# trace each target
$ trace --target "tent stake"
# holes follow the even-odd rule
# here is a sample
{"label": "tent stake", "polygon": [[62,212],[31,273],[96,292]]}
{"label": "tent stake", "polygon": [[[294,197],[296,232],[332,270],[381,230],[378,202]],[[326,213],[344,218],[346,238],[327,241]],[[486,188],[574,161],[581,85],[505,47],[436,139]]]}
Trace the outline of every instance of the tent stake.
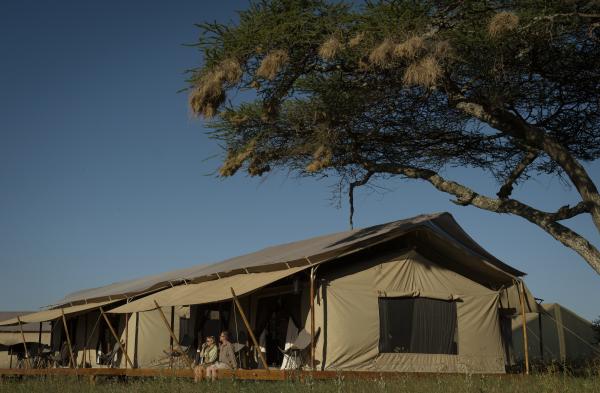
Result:
{"label": "tent stake", "polygon": [[104,311],[102,307],[99,307],[100,311],[111,333],[115,339],[130,366],[133,368],[132,362],[131,361],[127,353],[124,349],[119,337],[117,335]]}
{"label": "tent stake", "polygon": [[160,306],[159,305],[155,299],[154,302],[160,314],[163,321],[169,332],[171,337],[177,346],[177,349],[183,356],[190,369],[193,369],[193,363],[186,353],[182,350],[181,346],[170,325]]}
{"label": "tent stake", "polygon": [[234,303],[238,310],[242,318],[242,320],[253,342],[253,344],[257,350],[262,364],[265,370],[269,373],[269,369],[266,361],[255,336],[252,330],[244,312],[235,293],[233,288],[231,287],[232,296]]}
{"label": "tent stake", "polygon": [[523,281],[519,279],[518,283],[520,287],[520,292],[519,290],[520,297],[520,301],[522,317],[523,333],[524,356],[525,358],[525,374],[528,375],[530,371],[529,366],[528,338],[527,335],[527,325],[525,309],[524,288]]}
{"label": "tent stake", "polygon": [[315,355],[315,319],[314,304],[315,290],[314,286],[315,276],[315,267],[312,267],[310,271],[310,308],[311,328],[310,332],[311,336],[310,350],[311,362],[311,368],[314,372],[316,370]]}
{"label": "tent stake", "polygon": [[31,368],[31,364],[30,364],[28,351],[24,334],[22,326],[22,323],[19,316],[17,316],[17,321],[19,322],[19,326],[22,340],[25,353],[25,363],[27,368]]}
{"label": "tent stake", "polygon": [[69,351],[70,359],[70,368],[76,368],[77,366],[74,357],[71,341],[69,332],[63,308],[61,308],[61,312],[63,325],[65,332],[66,337]]}

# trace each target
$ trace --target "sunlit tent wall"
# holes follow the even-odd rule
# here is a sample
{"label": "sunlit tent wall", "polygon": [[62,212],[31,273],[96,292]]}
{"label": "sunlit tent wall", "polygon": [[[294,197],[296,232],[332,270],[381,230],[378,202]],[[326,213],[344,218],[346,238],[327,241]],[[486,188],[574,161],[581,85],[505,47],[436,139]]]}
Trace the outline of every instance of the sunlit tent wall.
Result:
{"label": "sunlit tent wall", "polygon": [[[600,347],[591,322],[581,317],[560,304],[553,303],[540,305],[539,312],[530,312],[526,314],[528,338],[528,346],[529,356],[532,362],[544,364],[555,363],[582,364],[600,355]],[[511,364],[523,362],[524,354],[522,327],[522,318],[512,317],[512,341],[510,345],[510,359]]]}
{"label": "sunlit tent wall", "polygon": [[[92,302],[121,301],[106,307],[106,313],[112,314],[122,339],[127,342],[127,352],[137,367],[164,367],[175,366],[167,355],[171,341],[167,327],[155,304],[160,305],[177,339],[193,354],[195,347],[208,335],[215,335],[226,327],[237,344],[251,344],[239,312],[233,312],[231,288],[235,291],[270,366],[280,366],[283,356],[279,350],[303,340],[303,366],[310,364],[306,338],[311,330],[310,272],[314,272],[315,362],[317,369],[442,372],[504,372],[507,355],[505,322],[520,312],[522,299],[515,283],[524,274],[500,261],[477,244],[448,213],[438,213],[271,247],[210,265],[204,265],[74,293],[61,300],[58,305],[74,307]],[[89,308],[82,323],[90,338],[90,326],[96,318]],[[525,312],[536,306],[533,297],[524,287]],[[257,357],[241,363],[248,367],[261,367]],[[126,366],[122,358],[119,365]]]}
{"label": "sunlit tent wall", "polygon": [[[47,323],[30,323],[22,325],[23,335],[19,326],[0,326],[0,368],[9,368],[17,366],[17,357],[24,353],[23,340],[24,335],[29,352],[50,344],[50,325]],[[10,319],[20,315],[26,314],[31,312],[17,312],[12,311],[8,312],[0,312],[0,321]]]}

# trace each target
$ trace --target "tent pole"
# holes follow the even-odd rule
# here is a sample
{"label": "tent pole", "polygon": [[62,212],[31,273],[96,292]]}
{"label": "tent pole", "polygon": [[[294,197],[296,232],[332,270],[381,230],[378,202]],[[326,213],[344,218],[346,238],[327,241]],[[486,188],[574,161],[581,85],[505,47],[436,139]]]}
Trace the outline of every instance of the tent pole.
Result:
{"label": "tent pole", "polygon": [[177,346],[177,350],[182,354],[190,369],[193,369],[193,363],[186,353],[182,350],[181,346],[170,325],[160,306],[159,305],[155,299],[154,302],[160,314],[162,319],[170,334],[170,335],[174,342]]}
{"label": "tent pole", "polygon": [[[128,347],[128,342],[129,320],[130,314],[128,313],[124,315],[126,319],[125,322],[125,353],[127,353]],[[126,370],[128,366],[128,362],[126,362],[125,364],[125,368]]]}
{"label": "tent pole", "polygon": [[19,322],[19,326],[22,340],[25,353],[25,363],[27,368],[31,368],[31,364],[30,364],[28,351],[24,334],[22,326],[22,323],[19,316],[17,316],[17,321]]}
{"label": "tent pole", "polygon": [[242,320],[253,342],[253,344],[257,350],[259,357],[264,368],[268,373],[269,370],[266,359],[264,357],[257,340],[252,330],[244,312],[235,293],[233,288],[231,287],[232,296],[234,303],[238,310],[242,318]]}
{"label": "tent pole", "polygon": [[315,313],[314,308],[315,286],[314,287],[315,279],[315,267],[312,267],[310,271],[310,309],[311,327],[310,331],[311,337],[310,349],[311,363],[311,368],[314,372],[316,368],[315,357]]}
{"label": "tent pole", "polygon": [[[174,360],[172,355],[174,347],[173,335],[172,337],[171,335],[169,345],[171,354],[169,358],[169,368],[172,369],[173,367],[173,360]],[[174,316],[175,312],[174,310],[174,306],[171,307],[170,324],[170,330],[174,332]]]}
{"label": "tent pole", "polygon": [[71,368],[75,368],[77,367],[74,356],[71,341],[69,332],[63,308],[61,308],[61,312],[63,325],[65,332],[66,337],[69,351],[70,359],[70,366]]}
{"label": "tent pole", "polygon": [[126,359],[126,360],[130,365],[133,369],[132,363],[127,353],[124,349],[122,344],[121,343],[120,339],[116,333],[104,311],[102,307],[99,307],[100,311],[111,333],[115,339],[119,346]]}
{"label": "tent pole", "polygon": [[520,301],[522,318],[523,336],[524,353],[525,361],[525,374],[528,375],[530,371],[529,366],[528,337],[527,336],[527,325],[525,309],[524,288],[523,281],[519,279],[518,283],[519,287]]}

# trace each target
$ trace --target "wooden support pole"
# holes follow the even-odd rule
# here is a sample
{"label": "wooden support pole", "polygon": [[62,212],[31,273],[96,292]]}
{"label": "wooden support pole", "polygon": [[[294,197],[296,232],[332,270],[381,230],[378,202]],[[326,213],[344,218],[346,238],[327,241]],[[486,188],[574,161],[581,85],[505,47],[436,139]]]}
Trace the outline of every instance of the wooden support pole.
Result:
{"label": "wooden support pole", "polygon": [[175,343],[176,343],[178,352],[180,352],[184,358],[186,362],[191,369],[193,369],[193,363],[186,353],[182,350],[181,346],[170,325],[160,306],[159,305],[155,299],[154,302],[157,308],[165,325],[169,331],[171,337]]}
{"label": "wooden support pole", "polygon": [[27,368],[31,368],[30,360],[29,359],[29,355],[23,330],[22,325],[22,323],[19,316],[17,316],[17,321],[19,322],[19,326],[23,345],[24,349],[25,363]]}
{"label": "wooden support pole", "polygon": [[75,368],[77,367],[74,356],[71,341],[69,332],[63,308],[61,308],[61,312],[63,325],[68,346],[70,358],[70,366],[71,368]]}
{"label": "wooden support pole", "polygon": [[127,363],[133,368],[132,362],[131,361],[127,353],[124,349],[122,344],[121,343],[120,339],[117,334],[105,313],[102,307],[99,307],[100,311],[111,333],[115,339],[119,346],[126,359]]}
{"label": "wooden support pole", "polygon": [[[128,349],[128,345],[129,327],[129,322],[130,314],[128,313],[124,315],[126,319],[125,322],[125,352],[123,353],[127,354]],[[125,364],[125,369],[127,369],[128,363],[127,361]]]}
{"label": "wooden support pole", "polygon": [[523,340],[525,363],[525,374],[528,375],[530,371],[529,366],[528,337],[527,336],[527,323],[525,310],[525,306],[524,287],[522,280],[518,280],[520,300],[522,319],[523,336]]}
{"label": "wooden support pole", "polygon": [[310,331],[311,337],[310,348],[311,364],[311,368],[314,372],[316,370],[315,353],[315,313],[314,309],[315,287],[315,267],[312,267],[310,271],[310,311],[311,327]]}
{"label": "wooden support pole", "polygon": [[[174,365],[174,361],[172,353],[173,353],[174,347],[174,343],[173,336],[171,336],[169,342],[170,353],[169,360],[169,368],[172,369]],[[174,313],[174,308],[172,305],[171,309],[170,320],[170,330],[174,332],[174,317],[175,311]]]}
{"label": "wooden support pole", "polygon": [[262,364],[267,373],[269,370],[266,359],[265,359],[264,355],[261,350],[257,340],[252,330],[244,312],[241,306],[233,288],[231,287],[231,291],[233,300],[235,305],[239,312],[245,326],[252,340],[253,344],[257,350]]}

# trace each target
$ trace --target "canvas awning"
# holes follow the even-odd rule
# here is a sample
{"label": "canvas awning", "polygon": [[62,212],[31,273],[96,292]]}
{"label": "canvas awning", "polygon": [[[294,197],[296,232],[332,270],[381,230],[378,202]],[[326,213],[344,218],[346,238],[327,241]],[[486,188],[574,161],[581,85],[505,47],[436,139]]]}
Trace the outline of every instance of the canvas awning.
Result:
{"label": "canvas awning", "polygon": [[310,266],[303,266],[278,271],[258,273],[239,274],[218,279],[195,284],[181,285],[149,295],[109,311],[111,313],[126,313],[141,312],[156,309],[155,300],[161,307],[199,304],[203,304],[227,300],[232,298],[231,287],[235,292],[239,296],[246,294],[263,287],[283,278],[290,276],[309,267]]}
{"label": "canvas awning", "polygon": [[40,311],[38,312],[27,314],[0,322],[0,326],[18,325],[20,320],[21,323],[36,323],[54,320],[62,317],[62,313],[68,315],[94,309],[114,303],[120,300],[113,300],[101,302],[78,305],[68,307],[60,308]]}

